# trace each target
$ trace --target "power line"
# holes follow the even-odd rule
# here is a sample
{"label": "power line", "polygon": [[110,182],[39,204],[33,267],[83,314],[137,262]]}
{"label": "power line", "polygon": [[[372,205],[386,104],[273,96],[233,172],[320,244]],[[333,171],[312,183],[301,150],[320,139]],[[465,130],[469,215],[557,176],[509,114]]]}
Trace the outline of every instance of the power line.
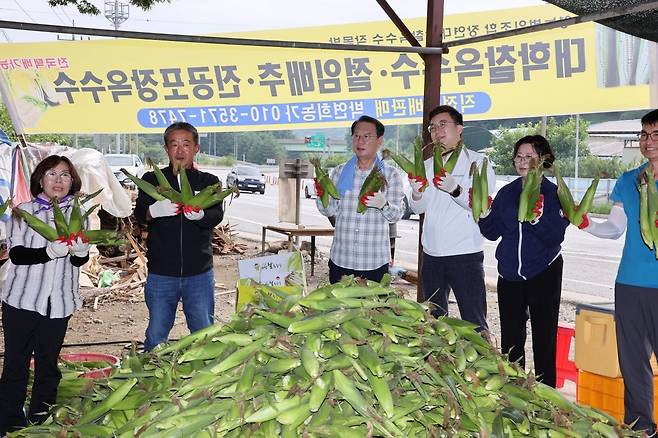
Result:
{"label": "power line", "polygon": [[68,14],[63,6],[59,6],[60,10],[71,23],[73,23],[74,22]]}
{"label": "power line", "polygon": [[57,12],[55,8],[51,6],[51,10],[52,12],[62,24],[66,25],[67,24],[60,16]]}
{"label": "power line", "polygon": [[34,18],[24,9],[17,0],[14,0],[14,2],[29,19],[33,22],[35,22]]}

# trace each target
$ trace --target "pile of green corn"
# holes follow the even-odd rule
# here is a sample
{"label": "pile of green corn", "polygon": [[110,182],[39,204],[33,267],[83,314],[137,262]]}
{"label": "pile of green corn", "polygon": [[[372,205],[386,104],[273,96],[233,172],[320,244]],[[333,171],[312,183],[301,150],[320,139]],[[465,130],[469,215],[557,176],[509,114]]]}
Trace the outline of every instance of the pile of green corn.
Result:
{"label": "pile of green corn", "polygon": [[639,436],[603,413],[573,403],[506,360],[469,323],[449,318],[433,319],[424,305],[399,297],[389,285],[373,283],[361,285],[348,278],[339,284],[322,287],[305,297],[276,295],[280,302],[272,298],[270,289],[261,294],[262,302],[236,314],[228,324],[211,326],[147,354],[131,353],[122,358],[121,365],[110,378],[91,383],[83,379],[68,379],[61,384],[58,402],[45,424],[18,431],[10,436],[181,437],[556,437],[602,437]]}

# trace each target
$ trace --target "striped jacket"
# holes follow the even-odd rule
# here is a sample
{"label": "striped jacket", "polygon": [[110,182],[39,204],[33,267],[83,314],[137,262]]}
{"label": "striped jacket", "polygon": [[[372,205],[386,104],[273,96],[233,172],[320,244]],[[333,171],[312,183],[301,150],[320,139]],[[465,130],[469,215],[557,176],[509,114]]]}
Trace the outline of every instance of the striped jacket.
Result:
{"label": "striped jacket", "polygon": [[[79,267],[88,260],[88,256],[84,257],[67,256],[51,260],[46,253],[47,240],[37,233],[18,217],[12,216],[7,225],[8,245],[10,252],[7,278],[2,288],[2,301],[15,308],[32,311],[51,318],[65,318],[83,305],[79,292]],[[21,204],[14,208],[19,208],[54,226],[52,209],[44,209],[34,201]],[[66,216],[70,214],[70,204],[61,206]],[[50,303],[50,313],[47,312]]]}

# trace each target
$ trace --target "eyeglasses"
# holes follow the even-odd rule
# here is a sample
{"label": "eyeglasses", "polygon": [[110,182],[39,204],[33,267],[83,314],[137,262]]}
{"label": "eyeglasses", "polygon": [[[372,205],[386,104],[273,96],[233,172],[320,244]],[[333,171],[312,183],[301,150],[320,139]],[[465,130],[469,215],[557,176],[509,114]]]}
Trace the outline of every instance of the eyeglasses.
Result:
{"label": "eyeglasses", "polygon": [[538,156],[536,155],[516,155],[513,159],[513,161],[518,163],[523,162],[529,162],[534,159],[538,159]]}
{"label": "eyeglasses", "polygon": [[166,145],[166,146],[173,149],[180,148],[186,150],[192,150],[196,145],[193,143],[170,143]]}
{"label": "eyeglasses", "polygon": [[441,129],[445,128],[447,124],[451,124],[458,125],[458,123],[452,121],[442,120],[438,122],[430,124],[427,129],[428,129],[429,134],[439,129]]}
{"label": "eyeglasses", "polygon": [[66,171],[59,173],[57,171],[53,170],[49,170],[44,173],[44,177],[51,180],[58,180],[56,179],[60,178],[63,180],[71,180],[72,176],[70,172]]}
{"label": "eyeglasses", "polygon": [[641,141],[646,141],[650,138],[654,141],[658,141],[658,131],[654,131],[650,133],[648,133],[644,131],[643,131],[638,134],[638,139]]}
{"label": "eyeglasses", "polygon": [[372,139],[378,138],[376,137],[378,136],[371,134],[363,134],[365,135],[357,134],[353,134],[351,137],[354,142],[359,142],[357,141],[363,140],[364,142],[368,142]]}

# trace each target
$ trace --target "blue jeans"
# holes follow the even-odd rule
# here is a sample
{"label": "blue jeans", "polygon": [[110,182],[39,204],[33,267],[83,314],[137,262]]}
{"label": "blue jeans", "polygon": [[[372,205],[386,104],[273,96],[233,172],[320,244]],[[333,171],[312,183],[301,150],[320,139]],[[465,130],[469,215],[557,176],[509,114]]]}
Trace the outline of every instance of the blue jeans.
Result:
{"label": "blue jeans", "polygon": [[212,268],[202,274],[186,277],[177,277],[149,274],[145,287],[145,299],[149,312],[149,323],[145,334],[144,351],[150,351],[159,344],[167,341],[170,331],[173,326],[178,303],[182,298],[183,308],[188,328],[192,332],[199,330],[213,324],[214,310],[214,273]]}
{"label": "blue jeans", "polygon": [[431,311],[435,317],[448,315],[448,297],[451,287],[454,293],[462,319],[473,323],[479,326],[478,330],[488,330],[486,318],[487,310],[483,263],[483,252],[476,253],[437,257],[423,253],[421,270],[422,278],[422,286],[425,300],[429,300],[437,306]]}

